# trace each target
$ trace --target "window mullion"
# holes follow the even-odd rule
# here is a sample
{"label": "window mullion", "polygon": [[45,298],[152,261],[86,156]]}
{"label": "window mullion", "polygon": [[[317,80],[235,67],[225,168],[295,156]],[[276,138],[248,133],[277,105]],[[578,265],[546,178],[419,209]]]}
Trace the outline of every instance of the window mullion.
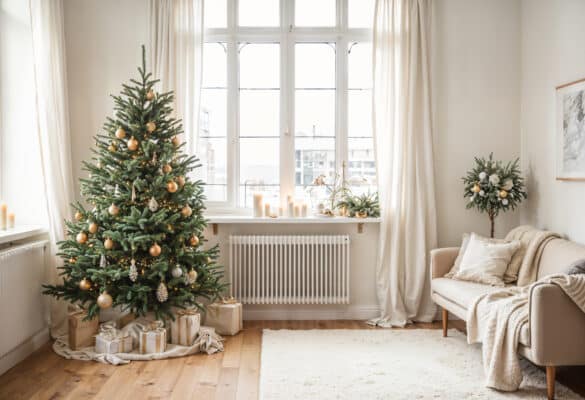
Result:
{"label": "window mullion", "polygon": [[294,195],[295,190],[294,127],[294,44],[291,39],[290,28],[293,24],[294,5],[294,1],[286,0],[281,0],[281,105],[280,112],[281,116],[280,151],[280,201],[282,206],[285,206],[284,201],[288,195]]}
{"label": "window mullion", "polygon": [[347,90],[348,68],[348,56],[347,52],[348,44],[346,38],[342,36],[337,42],[336,61],[336,171],[343,176],[347,172],[345,169],[345,163],[348,158],[348,95]]}
{"label": "window mullion", "polygon": [[228,32],[229,38],[227,42],[228,60],[228,104],[227,108],[228,118],[227,124],[228,136],[227,179],[228,187],[227,192],[228,202],[231,207],[238,207],[239,183],[239,157],[240,159],[238,134],[239,118],[238,68],[238,47],[236,34],[237,14],[237,0],[230,0],[228,3]]}

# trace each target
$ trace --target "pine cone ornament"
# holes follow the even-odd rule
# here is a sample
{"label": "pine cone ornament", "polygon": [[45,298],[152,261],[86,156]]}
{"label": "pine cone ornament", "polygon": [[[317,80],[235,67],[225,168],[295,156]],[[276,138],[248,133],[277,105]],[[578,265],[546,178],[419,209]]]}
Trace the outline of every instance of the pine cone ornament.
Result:
{"label": "pine cone ornament", "polygon": [[162,303],[168,300],[168,291],[166,286],[164,282],[161,281],[157,289],[156,296],[157,296],[157,300]]}
{"label": "pine cone ornament", "polygon": [[138,274],[138,273],[135,260],[133,259],[132,258],[129,272],[129,277],[132,282],[134,282],[137,280]]}

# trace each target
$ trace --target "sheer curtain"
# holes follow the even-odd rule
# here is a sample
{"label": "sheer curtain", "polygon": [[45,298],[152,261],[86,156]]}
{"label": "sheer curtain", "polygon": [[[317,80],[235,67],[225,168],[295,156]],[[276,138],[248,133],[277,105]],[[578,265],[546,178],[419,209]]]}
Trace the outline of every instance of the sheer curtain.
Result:
{"label": "sheer curtain", "polygon": [[[51,255],[46,278],[48,282],[54,283],[59,279],[57,269],[61,259],[55,256],[57,249],[56,242],[64,239],[66,230],[64,220],[71,217],[70,205],[74,197],[71,156],[66,74],[63,14],[62,0],[30,0],[31,26],[35,80],[36,126],[40,145],[43,179],[49,222],[49,228],[51,247]],[[66,307],[63,301],[51,300],[50,324],[52,336],[63,328],[66,315]]]}
{"label": "sheer curtain", "polygon": [[436,313],[430,296],[429,251],[436,246],[436,224],[432,139],[429,47],[432,0],[377,0],[374,27],[374,83],[373,108],[375,148],[382,216],[377,267],[377,289],[382,315],[369,323],[385,327],[401,326],[414,321],[431,321]]}
{"label": "sheer curtain", "polygon": [[183,125],[188,154],[195,154],[197,141],[202,71],[203,23],[203,0],[151,0],[149,9],[150,17],[150,51],[147,57],[150,62],[151,69],[156,79],[160,79],[160,91],[167,91],[171,90],[175,91],[175,99],[174,110],[177,117],[183,120]]}

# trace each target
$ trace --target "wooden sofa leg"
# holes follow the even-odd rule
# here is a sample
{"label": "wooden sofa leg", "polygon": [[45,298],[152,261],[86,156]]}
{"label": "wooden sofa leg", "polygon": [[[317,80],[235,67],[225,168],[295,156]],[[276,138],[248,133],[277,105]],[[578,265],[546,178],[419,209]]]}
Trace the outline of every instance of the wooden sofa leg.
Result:
{"label": "wooden sofa leg", "polygon": [[442,323],[443,333],[443,337],[447,337],[448,323],[448,311],[445,309],[443,309],[442,312]]}
{"label": "wooden sofa leg", "polygon": [[556,367],[554,366],[546,366],[546,371],[547,393],[547,398],[548,400],[552,400],[554,399],[555,389],[555,383]]}

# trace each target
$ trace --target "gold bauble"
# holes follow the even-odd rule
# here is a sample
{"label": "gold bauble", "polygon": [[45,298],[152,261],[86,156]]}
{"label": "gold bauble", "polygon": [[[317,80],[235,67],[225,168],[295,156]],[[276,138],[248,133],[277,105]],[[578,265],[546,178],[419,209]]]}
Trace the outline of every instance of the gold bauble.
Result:
{"label": "gold bauble", "polygon": [[193,269],[191,269],[188,273],[188,279],[190,283],[194,283],[197,279],[198,275],[197,271],[196,271]]}
{"label": "gold bauble", "polygon": [[181,143],[179,138],[178,136],[174,136],[172,139],[172,141],[173,145],[178,147]]}
{"label": "gold bauble", "polygon": [[93,234],[95,234],[98,230],[98,224],[94,222],[91,222],[88,227],[88,231]]}
{"label": "gold bauble", "polygon": [[70,264],[74,264],[76,261],[77,260],[73,257],[72,257],[68,260]]}
{"label": "gold bauble", "polygon": [[170,164],[165,164],[162,168],[163,172],[168,174],[169,173],[172,171],[172,168]]}
{"label": "gold bauble", "polygon": [[110,144],[108,147],[108,149],[110,152],[114,152],[116,151],[116,147],[114,145]]}
{"label": "gold bauble", "polygon": [[158,257],[161,253],[161,247],[156,243],[155,243],[150,247],[149,252],[152,257]]}
{"label": "gold bauble", "polygon": [[212,259],[209,257],[208,256],[206,260],[208,264],[212,263]]}
{"label": "gold bauble", "polygon": [[186,181],[185,182],[185,178],[184,176],[180,176],[176,178],[176,182],[178,183],[179,187],[183,187],[184,186]]}
{"label": "gold bauble", "polygon": [[121,127],[120,127],[116,130],[115,134],[116,138],[120,139],[124,139],[126,136],[126,131]]}
{"label": "gold bauble", "polygon": [[79,288],[84,291],[86,291],[90,289],[91,287],[91,283],[88,279],[84,278],[79,282]]}
{"label": "gold bauble", "polygon": [[114,216],[118,215],[119,211],[119,207],[114,204],[111,204],[111,205],[108,209],[109,214]]}
{"label": "gold bauble", "polygon": [[146,99],[150,101],[151,101],[155,98],[155,94],[153,90],[152,89],[150,90],[146,93]]}
{"label": "gold bauble", "polygon": [[182,209],[181,212],[182,216],[186,218],[191,216],[192,214],[192,210],[189,205],[185,205]]}
{"label": "gold bauble", "polygon": [[77,211],[74,216],[77,221],[81,221],[83,218],[83,214],[81,212]]}
{"label": "gold bauble", "polygon": [[138,144],[139,146],[138,140],[133,137],[135,136],[133,136],[128,140],[127,145],[127,146],[130,151],[134,151],[138,149]]}
{"label": "gold bauble", "polygon": [[112,239],[108,238],[104,241],[104,247],[106,250],[110,250],[114,247],[114,243]]}
{"label": "gold bauble", "polygon": [[502,190],[499,192],[499,196],[502,198],[506,198],[508,196],[508,192],[504,190]]}
{"label": "gold bauble", "polygon": [[102,309],[104,309],[108,308],[112,306],[113,300],[111,296],[105,291],[98,296],[97,301],[98,306]]}
{"label": "gold bauble", "polygon": [[76,237],[76,241],[80,244],[83,244],[87,242],[87,234],[84,232],[79,232]]}
{"label": "gold bauble", "polygon": [[156,129],[156,125],[155,123],[151,121],[146,123],[146,130],[150,133],[154,132]]}
{"label": "gold bauble", "polygon": [[472,189],[473,192],[475,193],[479,193],[481,189],[479,185],[477,184],[475,184]]}
{"label": "gold bauble", "polygon": [[193,246],[197,246],[200,242],[200,241],[198,237],[194,235],[189,240],[190,245]]}
{"label": "gold bauble", "polygon": [[178,189],[178,184],[173,181],[169,181],[167,184],[167,191],[171,193],[175,193]]}

